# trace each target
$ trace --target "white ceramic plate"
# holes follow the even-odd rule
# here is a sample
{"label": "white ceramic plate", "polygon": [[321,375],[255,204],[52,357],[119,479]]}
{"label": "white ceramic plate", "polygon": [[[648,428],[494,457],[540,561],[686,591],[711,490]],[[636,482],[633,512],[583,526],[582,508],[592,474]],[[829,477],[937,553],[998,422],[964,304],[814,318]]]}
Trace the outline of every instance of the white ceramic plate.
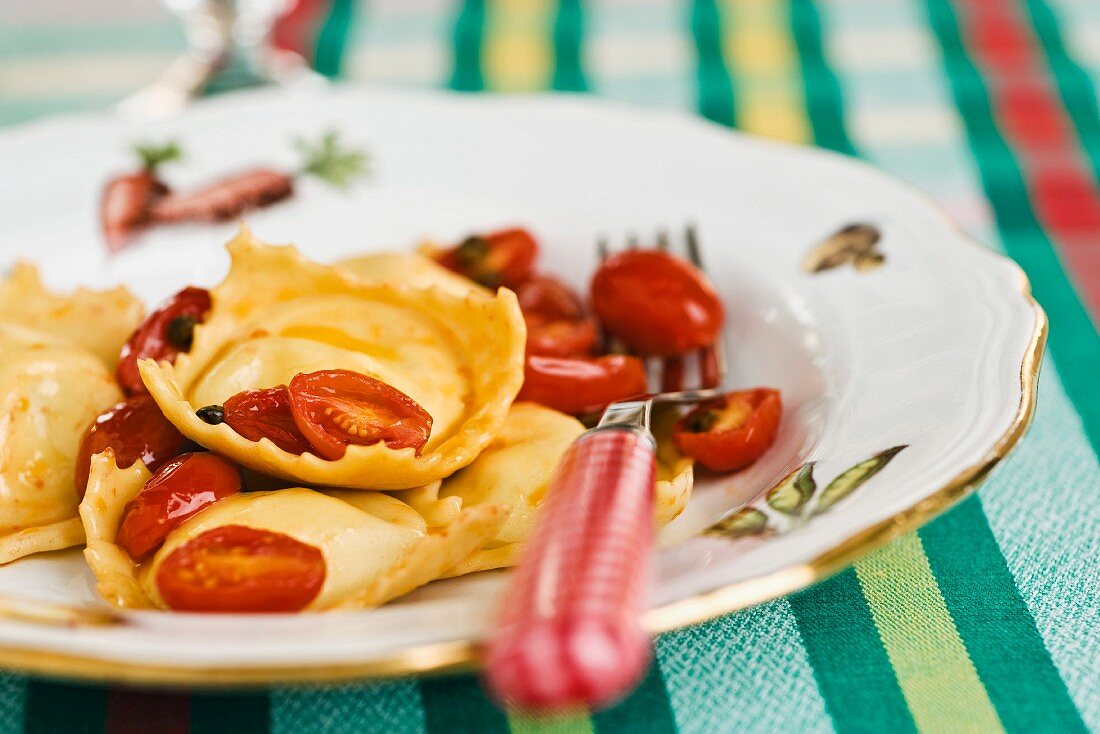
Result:
{"label": "white ceramic plate", "polygon": [[[664,531],[647,624],[656,631],[691,623],[804,587],[945,508],[972,488],[1015,443],[1029,422],[1046,321],[1015,264],[974,245],[923,197],[873,169],[839,156],[742,137],[683,114],[636,109],[582,98],[459,96],[347,88],[295,97],[268,90],[207,101],[171,122],[141,125],[106,116],[68,117],[5,131],[0,137],[0,264],[34,258],[55,287],[125,283],[152,304],[188,283],[213,284],[228,264],[222,248],[233,226],[184,227],[154,231],[121,256],[106,258],[95,223],[100,186],[107,175],[132,167],[129,143],[178,139],[187,158],[167,172],[181,187],[260,162],[292,168],[297,160],[290,140],[332,128],[373,155],[374,177],[344,195],[307,180],[294,199],[248,217],[262,240],[296,243],[309,256],[323,261],[370,250],[406,248],[427,235],[447,242],[472,231],[519,223],[535,231],[544,245],[544,267],[582,286],[594,263],[594,240],[697,224],[709,270],[727,305],[733,386],[772,385],[782,390],[787,409],[777,445],[751,469],[732,476],[700,477],[689,509]],[[282,617],[202,616],[141,612],[114,619],[66,610],[101,608],[78,550],[20,560],[0,571],[0,664],[50,672],[143,682],[240,683],[393,674],[470,662],[506,576],[496,573],[438,583],[377,611]],[[827,236],[851,222],[870,222],[881,231],[882,266],[863,270],[847,265],[811,275],[802,268],[804,256]],[[788,472],[810,461],[816,493],[806,480],[766,501],[768,490]],[[877,456],[880,471],[856,470],[868,480],[830,483],[850,467]],[[702,531],[750,503],[754,506],[708,535]],[[52,613],[65,624],[44,623]]]}

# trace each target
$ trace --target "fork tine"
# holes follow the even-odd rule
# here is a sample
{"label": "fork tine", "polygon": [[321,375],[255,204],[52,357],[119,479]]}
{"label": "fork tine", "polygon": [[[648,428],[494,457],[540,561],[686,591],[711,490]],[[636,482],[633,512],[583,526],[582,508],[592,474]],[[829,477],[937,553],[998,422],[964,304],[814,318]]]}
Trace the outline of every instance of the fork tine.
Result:
{"label": "fork tine", "polygon": [[[720,385],[727,372],[726,351],[723,334],[720,332],[714,344],[699,352],[699,376],[703,386],[708,388]],[[697,232],[694,224],[688,224],[685,229],[685,244],[689,261],[705,275],[706,271],[698,241]]]}
{"label": "fork tine", "polygon": [[608,242],[606,236],[600,236],[597,240],[596,246],[597,248],[598,261],[602,263],[610,255]]}
{"label": "fork tine", "polygon": [[657,250],[666,251],[669,249],[669,242],[668,231],[663,228],[657,231]]}
{"label": "fork tine", "polygon": [[705,268],[701,256],[698,243],[696,230],[694,224],[688,224],[685,229],[685,243],[689,261],[698,269],[705,272]]}

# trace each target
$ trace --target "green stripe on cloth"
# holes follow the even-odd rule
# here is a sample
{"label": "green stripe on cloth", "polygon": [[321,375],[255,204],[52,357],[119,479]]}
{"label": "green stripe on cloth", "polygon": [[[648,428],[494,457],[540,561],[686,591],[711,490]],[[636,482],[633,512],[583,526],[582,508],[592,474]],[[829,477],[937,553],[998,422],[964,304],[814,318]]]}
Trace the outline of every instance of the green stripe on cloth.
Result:
{"label": "green stripe on cloth", "polygon": [[583,69],[582,58],[584,20],[580,0],[559,0],[553,31],[554,47],[554,69],[552,83],[552,88],[558,91],[581,92],[588,90],[588,83]]}
{"label": "green stripe on cloth", "polygon": [[838,733],[916,732],[916,727],[881,641],[854,570],[848,569],[810,589],[791,596],[789,600],[798,620],[802,638],[828,710]]}
{"label": "green stripe on cloth", "polygon": [[270,726],[270,706],[269,697],[266,692],[253,692],[251,693],[197,693],[192,695],[190,709],[191,731],[195,734],[268,734]]}
{"label": "green stripe on cloth", "polygon": [[23,730],[26,734],[102,734],[105,728],[107,692],[104,688],[38,679],[28,681],[24,707]]}
{"label": "green stripe on cloth", "polygon": [[23,725],[28,684],[28,680],[25,676],[7,673],[0,673],[0,734],[20,734],[23,730]]}
{"label": "green stripe on cloth", "polygon": [[360,685],[344,685],[321,688],[312,686],[299,688],[278,689],[271,693],[271,734],[420,734],[425,731],[424,712],[417,682],[411,678]]}
{"label": "green stripe on cloth", "polygon": [[[922,732],[996,732],[1002,729],[989,697],[970,659],[945,604],[917,534],[908,534],[856,564],[856,573],[876,627],[918,730]],[[999,594],[1001,589],[993,588],[991,593]]]}
{"label": "green stripe on cloth", "polygon": [[726,66],[722,51],[721,18],[715,0],[693,0],[690,21],[697,57],[696,74],[698,93],[698,110],[701,115],[714,122],[731,127],[735,123],[734,94],[732,80]]}
{"label": "green stripe on cloth", "polygon": [[801,734],[832,734],[833,725],[820,692],[794,615],[787,600],[781,599],[693,626],[660,635],[656,641],[657,654],[679,730],[683,734],[710,734],[718,726],[741,733],[794,732]]}
{"label": "green stripe on cloth", "polygon": [[848,134],[844,122],[843,101],[840,87],[835,75],[825,59],[823,50],[821,21],[814,3],[810,0],[792,0],[791,21],[794,37],[801,59],[804,88],[804,95],[816,145],[850,155],[858,154]]}
{"label": "green stripe on cloth", "polygon": [[952,6],[945,0],[925,0],[928,17],[941,49],[948,78],[958,109],[962,116],[973,155],[978,165],[983,186],[994,212],[1006,252],[1023,267],[1031,282],[1034,295],[1046,311],[1050,321],[1049,349],[1058,367],[1065,390],[1081,417],[1084,429],[1095,452],[1100,453],[1100,391],[1096,388],[1100,365],[1100,337],[1066,275],[1049,238],[1037,222],[1018,163],[997,126],[982,77],[964,47]]}
{"label": "green stripe on cloth", "polygon": [[1036,34],[1049,62],[1061,99],[1078,133],[1095,178],[1100,182],[1100,115],[1096,91],[1087,72],[1071,58],[1067,52],[1057,17],[1044,0],[1025,0],[1025,4]]}
{"label": "green stripe on cloth", "polygon": [[[1064,683],[1055,668],[1023,600],[1018,593],[1004,594],[1003,589],[1015,585],[976,497],[972,497],[951,512],[920,530],[929,564],[940,584],[943,599],[965,641],[970,656],[1006,729],[1021,732],[1048,731],[1072,732],[1086,729]],[[984,532],[974,532],[977,526],[984,526]]]}
{"label": "green stripe on cloth", "polygon": [[663,734],[677,730],[665,682],[659,665],[653,664],[636,690],[626,699],[615,706],[593,714],[592,718],[597,734]]}
{"label": "green stripe on cloth", "polygon": [[462,676],[429,678],[421,680],[419,684],[423,704],[427,733],[432,734],[491,734],[498,733],[505,734],[511,730],[506,715],[490,700],[476,678],[469,675]]}
{"label": "green stripe on cloth", "polygon": [[353,23],[355,0],[332,0],[330,11],[318,35],[315,54],[315,68],[321,74],[330,78],[338,78],[342,73],[344,54],[350,28]]}
{"label": "green stripe on cloth", "polygon": [[481,62],[481,52],[485,26],[485,13],[484,0],[465,0],[456,18],[453,36],[454,58],[453,72],[449,85],[452,90],[470,92],[484,90],[484,81]]}

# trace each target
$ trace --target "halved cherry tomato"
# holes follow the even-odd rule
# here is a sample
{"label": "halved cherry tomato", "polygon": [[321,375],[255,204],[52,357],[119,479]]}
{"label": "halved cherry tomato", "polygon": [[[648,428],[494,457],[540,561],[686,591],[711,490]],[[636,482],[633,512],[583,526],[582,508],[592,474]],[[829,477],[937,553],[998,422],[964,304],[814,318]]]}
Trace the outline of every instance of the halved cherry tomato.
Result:
{"label": "halved cherry tomato", "polygon": [[140,458],[151,471],[155,471],[172,458],[190,449],[194,445],[168,421],[150,396],[136,396],[115,405],[96,418],[83,437],[77,453],[74,480],[77,493],[83,499],[88,480],[91,457],[109,447],[113,449],[118,468],[127,468]]}
{"label": "halved cherry tomato", "polygon": [[526,354],[533,355],[564,357],[584,357],[592,354],[599,340],[599,334],[595,323],[590,319],[545,321],[536,316],[525,317],[527,329]]}
{"label": "halved cherry tomato", "polygon": [[290,381],[289,392],[294,420],[317,454],[329,460],[342,458],[349,444],[370,445],[381,442],[391,449],[414,448],[418,456],[429,437],[433,418],[413,399],[390,385],[362,374],[346,370],[327,370],[297,375]]}
{"label": "halved cherry tomato", "polygon": [[607,330],[624,341],[633,351],[645,355],[672,356],[708,346],[714,342],[721,328],[724,316],[722,305],[713,287],[698,270],[685,261],[657,250],[630,250],[611,256],[598,269],[591,283],[591,295],[596,314]]}
{"label": "halved cherry tomato", "polygon": [[213,453],[185,453],[164,465],[152,476],[140,493],[125,506],[117,535],[116,543],[136,561],[145,559],[159,548],[170,531],[201,510],[219,500],[241,491],[241,477],[237,467]]}
{"label": "halved cherry tomato", "polygon": [[291,408],[290,396],[287,387],[282,385],[272,388],[244,391],[227,399],[223,406],[223,421],[239,434],[250,441],[258,441],[262,438],[267,437],[282,450],[297,455],[312,451],[312,447],[296,424]]}
{"label": "halved cherry tomato", "polygon": [[117,373],[119,383],[127,395],[148,394],[137,368],[137,360],[150,357],[160,361],[174,361],[178,353],[188,351],[191,346],[192,333],[195,325],[201,322],[211,307],[211,299],[208,290],[188,286],[171,298],[168,302],[152,313],[134,333],[121,350]]}
{"label": "halved cherry tomato", "polygon": [[673,430],[672,440],[680,451],[698,461],[711,470],[727,472],[743,468],[758,459],[775,441],[782,413],[780,393],[774,389],[757,388],[750,390],[731,393],[715,400],[703,403],[678,421]]}
{"label": "halved cherry tomato", "polygon": [[609,403],[645,393],[647,384],[644,366],[639,358],[623,355],[609,355],[593,359],[544,357],[532,355],[527,357],[525,365],[525,381],[517,399],[536,402],[571,415],[584,415],[602,410]]}
{"label": "halved cherry tomato", "polygon": [[516,289],[532,275],[538,248],[536,241],[525,229],[513,228],[484,235],[473,235],[454,247],[435,253],[435,259],[442,265],[473,280],[481,285],[492,288],[501,287]]}
{"label": "halved cherry tomato", "polygon": [[248,613],[291,612],[301,610],[315,598],[322,588],[326,574],[325,561],[320,549],[283,534],[239,525],[226,525],[205,532],[173,551],[159,567],[156,578],[157,587],[164,600],[173,610],[195,612]]}

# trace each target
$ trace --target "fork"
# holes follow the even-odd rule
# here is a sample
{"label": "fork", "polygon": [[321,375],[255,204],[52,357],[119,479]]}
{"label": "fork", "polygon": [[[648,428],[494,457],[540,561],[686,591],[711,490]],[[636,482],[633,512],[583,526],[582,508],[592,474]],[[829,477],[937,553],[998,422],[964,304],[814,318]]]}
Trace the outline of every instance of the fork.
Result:
{"label": "fork", "polygon": [[[726,373],[725,350],[720,337],[713,347],[695,353],[694,387],[685,389],[686,359],[648,359],[647,370],[650,393],[608,405],[596,426],[582,434],[566,451],[548,490],[537,524],[506,591],[485,652],[485,680],[490,690],[501,702],[533,710],[604,706],[623,697],[638,684],[652,658],[652,643],[641,622],[655,540],[654,497],[656,441],[649,427],[656,404],[687,404],[718,397]],[[694,227],[688,226],[683,239],[687,259],[702,271],[703,264]],[[669,238],[662,231],[657,238],[657,249],[668,250]],[[601,262],[609,254],[605,240],[597,244]],[[636,239],[630,236],[628,247],[636,247]]]}

